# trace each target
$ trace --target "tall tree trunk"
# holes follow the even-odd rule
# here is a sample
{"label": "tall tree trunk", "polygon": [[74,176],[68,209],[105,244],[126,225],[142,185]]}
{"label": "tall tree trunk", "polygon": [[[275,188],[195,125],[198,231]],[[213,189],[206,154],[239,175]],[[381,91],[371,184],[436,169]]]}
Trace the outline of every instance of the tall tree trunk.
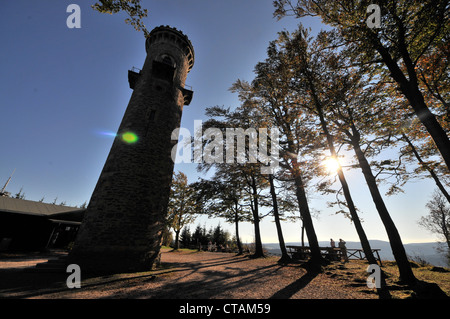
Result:
{"label": "tall tree trunk", "polygon": [[402,132],[402,137],[407,143],[410,147],[417,160],[419,161],[420,165],[426,169],[430,174],[434,180],[437,186],[442,193],[446,198],[449,203],[450,203],[450,195],[444,187],[436,174],[433,169],[426,164],[422,159],[414,145],[412,143],[410,139],[403,133]]}
{"label": "tall tree trunk", "polygon": [[304,240],[305,230],[305,229],[303,221],[302,220],[301,235],[301,245],[304,246],[305,246]]}
{"label": "tall tree trunk", "polygon": [[[344,194],[350,214],[361,243],[365,255],[369,264],[378,264],[374,256],[367,236],[363,228],[350,193],[349,187],[341,166],[339,165],[337,172]],[[321,103],[318,98],[312,80],[311,74],[308,73],[308,76],[311,93],[316,109],[318,113],[322,128],[327,140],[328,147],[332,156],[337,160],[337,153],[334,146],[334,139],[329,131],[325,120]],[[377,289],[381,298],[387,299],[391,297],[386,284],[385,277],[385,273],[381,270],[381,287]]]}
{"label": "tall tree trunk", "polygon": [[442,228],[444,236],[444,237],[446,240],[447,245],[449,250],[448,252],[450,255],[450,231],[447,226],[448,225],[447,220],[447,215],[441,210],[442,215],[441,220]]}
{"label": "tall tree trunk", "polygon": [[389,50],[385,48],[375,34],[370,33],[369,38],[376,49],[382,57],[384,62],[388,68],[393,79],[397,82],[402,93],[408,100],[416,115],[427,130],[441,154],[448,168],[450,169],[450,141],[446,133],[426,104],[423,96],[419,88],[418,82],[414,68],[415,67],[410,58],[404,38],[400,38],[400,43],[399,44],[402,54],[403,60],[406,65],[408,71],[409,79],[407,79],[395,60],[391,56]]}
{"label": "tall tree trunk", "polygon": [[357,158],[361,168],[370,192],[375,205],[385,228],[389,239],[391,248],[399,270],[401,280],[411,285],[417,282],[417,280],[413,273],[404,248],[401,238],[395,225],[386,207],[377,185],[376,180],[372,172],[369,164],[363,152],[360,147],[359,140],[359,133],[354,131],[355,134],[350,138]]}
{"label": "tall tree trunk", "polygon": [[319,265],[323,264],[325,261],[322,256],[316,234],[313,224],[307,200],[306,193],[304,187],[303,181],[298,171],[298,167],[294,167],[294,180],[296,187],[296,194],[299,204],[300,213],[302,218],[308,240],[311,253],[311,259],[310,261],[312,264]]}
{"label": "tall tree trunk", "polygon": [[238,255],[242,255],[243,254],[243,250],[242,245],[240,241],[239,232],[239,216],[238,211],[239,213],[237,200],[235,200],[235,214],[234,218],[235,226],[236,242],[238,249]]}
{"label": "tall tree trunk", "polygon": [[354,224],[362,246],[365,255],[367,259],[370,264],[378,264],[373,254],[369,241],[365,232],[363,228],[352,199],[346,179],[341,168],[338,169],[338,174],[343,190],[350,213],[352,220]]}
{"label": "tall tree trunk", "polygon": [[254,223],[255,237],[255,252],[253,256],[254,258],[264,257],[263,249],[262,245],[260,229],[259,207],[258,200],[257,187],[255,178],[252,174],[251,179],[251,184],[253,201],[253,205],[252,210]]}
{"label": "tall tree trunk", "polygon": [[411,83],[407,83],[409,84],[405,90],[403,90],[411,105],[422,123],[426,128],[440,152],[443,158],[446,163],[448,169],[450,170],[450,141],[446,133],[441,126],[432,112],[428,108],[425,103],[424,99],[421,93],[418,88],[412,87]]}
{"label": "tall tree trunk", "polygon": [[[296,158],[292,162],[291,173],[293,177],[296,190],[296,196],[298,201],[300,214],[303,224],[303,226],[307,236],[311,253],[311,257],[310,262],[315,265],[319,266],[326,263],[326,262],[322,256],[314,227],[311,216],[304,186],[299,165],[296,161]],[[288,150],[289,154],[298,154],[294,146],[292,132],[288,129],[286,132],[288,146]]]}
{"label": "tall tree trunk", "polygon": [[179,245],[180,247],[179,242],[179,238],[180,230],[175,230],[175,244],[174,249],[177,250],[180,248]]}
{"label": "tall tree trunk", "polygon": [[[350,192],[345,176],[342,169],[340,165],[339,166],[337,172],[344,194],[351,217],[354,224],[362,246],[365,255],[367,259],[370,264],[378,264],[374,256],[369,242],[358,215],[352,198]],[[333,136],[329,133],[327,125],[324,117],[322,108],[319,102],[314,90],[311,90],[319,116],[322,128],[323,131],[327,139],[328,147],[333,158],[338,159],[336,150],[335,149]]]}
{"label": "tall tree trunk", "polygon": [[291,260],[286,248],[282,231],[279,214],[276,194],[273,179],[273,175],[269,173],[270,192],[272,197],[273,205],[273,212],[276,226],[277,232],[280,248],[282,254],[281,258],[278,262],[287,262]]}

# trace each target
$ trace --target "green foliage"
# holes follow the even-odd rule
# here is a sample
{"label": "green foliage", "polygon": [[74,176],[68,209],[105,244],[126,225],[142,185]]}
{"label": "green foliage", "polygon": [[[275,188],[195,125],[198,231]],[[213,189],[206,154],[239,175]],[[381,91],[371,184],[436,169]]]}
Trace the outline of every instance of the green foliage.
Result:
{"label": "green foliage", "polygon": [[165,226],[163,231],[162,238],[162,246],[164,246],[168,247],[172,244],[173,240],[172,232],[170,231],[169,227]]}
{"label": "green foliage", "polygon": [[[450,29],[447,0],[412,1],[406,0],[371,1],[329,0],[279,0],[274,2],[276,16],[292,15],[296,17],[319,16],[332,30],[320,32],[313,44],[303,29],[291,34],[283,32],[280,46],[294,62],[298,80],[291,81],[300,89],[306,89],[306,94],[316,109],[329,144],[331,138],[339,140],[353,149],[381,218],[389,235],[391,246],[403,279],[411,283],[416,281],[403,249],[401,239],[385,205],[377,184],[383,174],[397,178],[387,194],[398,192],[408,177],[401,159],[379,158],[369,163],[368,158],[379,156],[385,148],[397,146],[400,141],[397,137],[402,134],[403,139],[407,134],[405,119],[409,121],[409,114],[414,114],[425,128],[445,162],[448,170],[450,166],[450,141],[439,116],[445,117],[449,110],[437,116],[431,111],[448,109],[448,103],[443,97],[448,90],[445,86],[448,81],[447,63],[439,63],[434,69],[428,61],[438,57],[444,57]],[[374,28],[367,24],[367,7],[376,3],[381,9],[381,28]],[[438,183],[432,167],[420,159],[417,152],[420,164],[428,170]],[[332,122],[331,135],[325,132],[325,125]],[[425,68],[432,72],[420,72]]]}
{"label": "green foliage", "polygon": [[176,234],[176,245],[178,245],[179,235],[182,228],[195,220],[195,214],[199,211],[194,196],[194,190],[188,183],[187,176],[181,172],[177,173],[174,172],[168,206],[168,214],[166,220],[167,227],[172,228]]}
{"label": "green foliage", "polygon": [[226,247],[233,248],[236,246],[235,242],[235,238],[232,237],[228,231],[223,229],[219,223],[215,228],[210,228],[207,232],[205,226],[197,225],[194,231],[191,233],[189,227],[184,227],[182,233],[180,241],[184,248],[195,248],[200,245],[204,246],[208,246],[210,244],[216,244],[216,247]]}
{"label": "green foliage", "polygon": [[180,237],[180,242],[183,248],[184,247],[189,247],[189,246],[191,242],[191,237],[190,230],[189,226],[185,226],[181,232]]}
{"label": "green foliage", "polygon": [[93,5],[92,6],[93,9],[101,13],[113,14],[124,11],[129,17],[125,19],[126,23],[131,25],[138,31],[142,31],[146,38],[149,33],[145,26],[143,22],[143,18],[147,17],[148,11],[147,9],[142,9],[140,0],[101,0]]}
{"label": "green foliage", "polygon": [[418,223],[422,227],[428,230],[435,235],[438,236],[439,241],[445,242],[446,248],[442,249],[448,259],[450,255],[450,204],[443,194],[437,190],[433,194],[432,199],[428,202],[426,206],[429,212],[428,215],[421,217]]}
{"label": "green foliage", "polygon": [[81,210],[82,209],[86,209],[87,207],[87,201],[84,202],[84,203],[80,205]]}
{"label": "green foliage", "polygon": [[21,200],[25,199],[25,193],[23,193],[23,187],[21,187],[18,193],[15,194],[15,198],[18,199],[23,199]]}
{"label": "green foliage", "polygon": [[191,243],[195,244],[196,245],[200,244],[203,245],[207,245],[210,239],[209,240],[208,234],[205,227],[202,227],[199,225],[198,224],[194,232],[192,233],[191,238]]}
{"label": "green foliage", "polygon": [[[348,59],[351,64],[359,67],[368,74],[377,75],[380,83],[386,83],[392,87],[390,93],[401,97],[408,102],[409,112],[413,111],[424,126],[444,159],[448,169],[450,165],[450,142],[445,132],[448,128],[449,104],[448,40],[450,32],[450,19],[448,1],[444,0],[410,1],[406,0],[370,1],[361,1],[339,0],[335,1],[319,0],[301,0],[297,1],[279,0],[274,2],[276,17],[281,18],[286,15],[292,15],[296,17],[311,16],[318,16],[333,29],[323,37],[327,41],[326,46],[330,48],[338,48]],[[366,23],[368,4],[377,3],[381,9],[381,28],[369,28]],[[437,111],[435,116],[431,111]]]}

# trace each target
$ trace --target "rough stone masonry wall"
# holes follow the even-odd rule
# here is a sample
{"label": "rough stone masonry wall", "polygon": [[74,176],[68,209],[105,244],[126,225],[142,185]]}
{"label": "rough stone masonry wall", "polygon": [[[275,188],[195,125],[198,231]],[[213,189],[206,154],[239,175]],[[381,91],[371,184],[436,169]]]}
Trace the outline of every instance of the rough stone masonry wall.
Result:
{"label": "rough stone masonry wall", "polygon": [[[167,206],[174,164],[171,158],[171,150],[176,141],[171,140],[172,131],[180,125],[184,99],[179,87],[184,85],[189,67],[184,48],[179,45],[180,41],[174,42],[161,38],[149,46],[146,60],[115,139],[89,204],[74,247],[69,256],[69,262],[79,264],[82,270],[102,272],[139,271],[150,269],[159,255],[159,248],[162,230],[167,211]],[[152,62],[162,54],[168,54],[175,59],[177,66],[176,74],[173,84],[152,76]],[[135,143],[126,143],[119,137],[126,132],[134,132],[139,140]]]}

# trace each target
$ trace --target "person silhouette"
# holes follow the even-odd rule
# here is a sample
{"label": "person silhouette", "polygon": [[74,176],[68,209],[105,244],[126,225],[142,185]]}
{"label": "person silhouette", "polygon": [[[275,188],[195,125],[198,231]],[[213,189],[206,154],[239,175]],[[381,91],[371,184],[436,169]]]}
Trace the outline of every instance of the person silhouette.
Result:
{"label": "person silhouette", "polygon": [[341,251],[341,253],[344,259],[344,262],[348,262],[347,249],[345,245],[347,243],[344,240],[340,239],[339,240],[339,247]]}

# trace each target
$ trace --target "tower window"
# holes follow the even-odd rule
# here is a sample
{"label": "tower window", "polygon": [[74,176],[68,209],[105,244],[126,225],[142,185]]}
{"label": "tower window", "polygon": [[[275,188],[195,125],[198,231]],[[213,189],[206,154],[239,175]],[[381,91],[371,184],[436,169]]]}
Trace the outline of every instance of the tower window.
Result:
{"label": "tower window", "polygon": [[162,62],[166,64],[171,65],[173,64],[171,58],[167,56],[164,57]]}
{"label": "tower window", "polygon": [[149,120],[153,122],[155,119],[156,111],[154,110],[152,110],[150,111]]}
{"label": "tower window", "polygon": [[162,63],[163,63],[168,65],[174,68],[176,68],[176,63],[175,63],[173,58],[170,56],[166,54],[161,55],[159,59]]}
{"label": "tower window", "polygon": [[152,70],[152,75],[157,78],[167,81],[170,83],[173,83],[173,81],[175,73],[175,68],[167,64],[157,61],[153,61]]}
{"label": "tower window", "polygon": [[152,72],[155,77],[168,81],[172,84],[174,76],[175,75],[176,65],[173,58],[166,54],[162,54],[164,55],[160,55],[157,59],[153,61],[153,70]]}

